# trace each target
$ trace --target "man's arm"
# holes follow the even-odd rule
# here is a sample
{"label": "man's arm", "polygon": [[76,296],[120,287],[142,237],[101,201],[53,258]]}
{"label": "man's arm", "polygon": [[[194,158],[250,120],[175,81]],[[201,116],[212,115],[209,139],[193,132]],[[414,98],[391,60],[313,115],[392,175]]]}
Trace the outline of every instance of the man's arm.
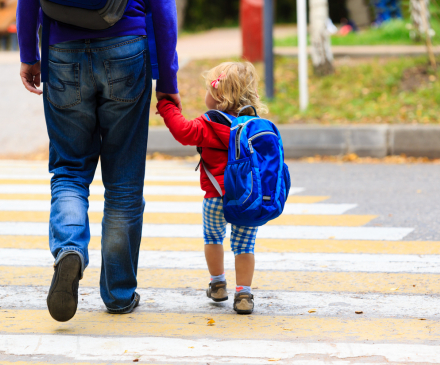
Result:
{"label": "man's arm", "polygon": [[160,1],[150,0],[155,31],[157,52],[159,67],[159,78],[156,85],[156,94],[158,101],[165,99],[171,99],[181,111],[180,97],[177,85],[178,58],[176,50],[177,40],[177,14],[175,0],[162,0]]}
{"label": "man's arm", "polygon": [[40,61],[38,32],[40,25],[39,14],[40,6],[38,0],[18,0],[17,13],[17,32],[20,50],[20,58],[22,63],[20,71],[20,76],[23,84],[27,90],[38,95],[42,95],[42,91],[36,88],[40,86]]}
{"label": "man's arm", "polygon": [[40,7],[38,0],[18,0],[17,11],[17,32],[20,51],[20,56],[21,62],[25,63],[34,64],[40,60],[38,32],[40,25],[39,13]]}

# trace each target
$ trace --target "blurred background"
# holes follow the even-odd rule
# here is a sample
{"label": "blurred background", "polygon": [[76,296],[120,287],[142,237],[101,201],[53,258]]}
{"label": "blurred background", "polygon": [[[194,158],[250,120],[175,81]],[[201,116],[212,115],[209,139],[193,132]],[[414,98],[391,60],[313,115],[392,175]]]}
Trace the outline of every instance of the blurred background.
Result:
{"label": "blurred background", "polygon": [[[297,4],[295,0],[274,0],[274,69],[274,98],[265,98],[264,73],[263,0],[224,0],[217,2],[206,0],[176,0],[179,19],[179,86],[183,101],[185,115],[189,118],[198,116],[205,111],[202,72],[223,61],[245,59],[254,62],[262,77],[260,92],[270,110],[270,118],[278,124],[349,125],[372,124],[438,124],[437,105],[440,100],[440,88],[436,57],[440,50],[440,0],[307,0],[307,14],[309,55],[308,80],[309,103],[306,108],[300,109],[299,102],[298,73]],[[3,131],[0,135],[0,156],[25,157],[32,153],[35,157],[45,153],[47,142],[41,100],[22,89],[18,74],[18,59],[15,19],[16,0],[0,0],[0,111],[0,124]],[[153,126],[161,126],[162,122],[152,107],[151,122]]]}

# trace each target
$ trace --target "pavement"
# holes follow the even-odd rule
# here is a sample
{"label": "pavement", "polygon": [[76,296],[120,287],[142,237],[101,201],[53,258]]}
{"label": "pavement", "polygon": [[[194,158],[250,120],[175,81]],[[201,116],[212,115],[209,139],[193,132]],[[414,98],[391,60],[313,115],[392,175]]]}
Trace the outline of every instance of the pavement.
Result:
{"label": "pavement", "polygon": [[[440,333],[439,288],[440,236],[438,225],[440,189],[436,183],[440,177],[440,170],[431,164],[404,165],[307,164],[289,162],[293,186],[283,216],[260,229],[256,245],[256,271],[253,286],[257,308],[252,316],[237,316],[232,309],[232,300],[217,305],[206,298],[204,290],[209,278],[203,254],[201,206],[202,195],[192,161],[147,161],[145,188],[146,207],[138,273],[141,304],[131,315],[109,315],[99,297],[100,235],[104,191],[99,173],[92,185],[89,216],[91,223],[90,264],[80,285],[79,307],[76,316],[66,324],[53,321],[47,312],[45,299],[53,272],[53,259],[48,250],[48,226],[50,191],[46,162],[1,161],[0,169],[0,365],[125,364],[136,362],[144,364],[288,364],[301,365],[324,364],[440,364]],[[234,285],[233,256],[226,241],[226,272],[230,289]],[[212,318],[215,325],[207,326]]]}

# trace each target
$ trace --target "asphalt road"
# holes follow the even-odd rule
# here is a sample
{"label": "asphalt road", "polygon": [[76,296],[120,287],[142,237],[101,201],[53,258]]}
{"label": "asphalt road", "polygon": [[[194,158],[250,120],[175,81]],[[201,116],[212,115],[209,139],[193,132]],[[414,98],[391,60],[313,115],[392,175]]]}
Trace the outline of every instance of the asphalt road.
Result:
{"label": "asphalt road", "polygon": [[440,164],[413,164],[395,165],[391,164],[313,163],[302,163],[294,162],[289,164],[293,185],[307,187],[306,191],[300,194],[313,195],[317,194],[331,196],[325,203],[350,203],[357,204],[357,207],[349,211],[350,214],[372,214],[379,216],[365,226],[402,227],[408,227],[415,228],[413,232],[406,236],[404,240],[440,240]]}

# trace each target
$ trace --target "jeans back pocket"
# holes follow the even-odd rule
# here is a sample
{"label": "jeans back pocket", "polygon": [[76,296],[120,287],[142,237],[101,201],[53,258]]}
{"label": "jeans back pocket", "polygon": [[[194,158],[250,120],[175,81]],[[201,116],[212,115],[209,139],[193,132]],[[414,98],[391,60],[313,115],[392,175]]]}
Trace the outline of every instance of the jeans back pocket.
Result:
{"label": "jeans back pocket", "polygon": [[49,60],[49,78],[47,84],[47,98],[50,103],[56,107],[62,109],[73,107],[81,102],[79,75],[80,67],[79,63],[56,63]]}
{"label": "jeans back pocket", "polygon": [[108,60],[104,61],[108,83],[110,90],[110,98],[113,100],[123,102],[134,102],[140,98],[146,87],[146,52],[142,50],[142,52],[132,57],[116,60]]}

